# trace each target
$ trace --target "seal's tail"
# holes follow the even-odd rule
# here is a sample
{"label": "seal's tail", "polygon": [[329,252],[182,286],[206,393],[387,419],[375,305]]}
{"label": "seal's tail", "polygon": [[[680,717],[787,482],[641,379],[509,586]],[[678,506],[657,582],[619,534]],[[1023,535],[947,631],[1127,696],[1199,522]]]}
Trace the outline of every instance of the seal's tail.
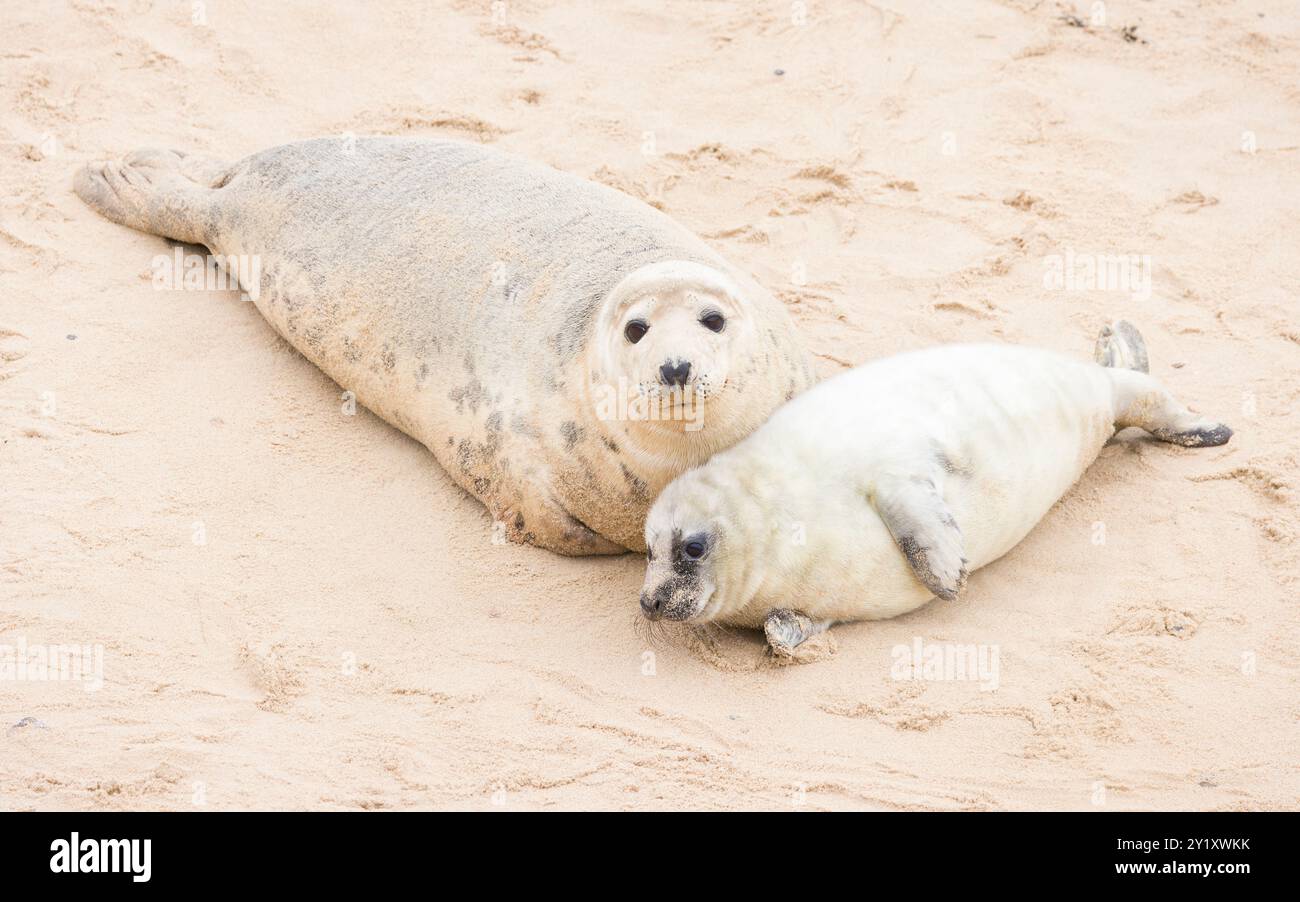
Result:
{"label": "seal's tail", "polygon": [[1103,328],[1097,340],[1095,352],[1096,362],[1102,366],[1123,368],[1144,373],[1149,373],[1149,363],[1145,343],[1141,335],[1133,325],[1125,320],[1118,320]]}
{"label": "seal's tail", "polygon": [[1136,328],[1125,320],[1119,320],[1102,329],[1097,341],[1095,356],[1097,363],[1108,368],[1114,392],[1115,424],[1117,429],[1135,426],[1144,429],[1159,440],[1189,447],[1215,446],[1225,444],[1234,433],[1228,426],[1199,416],[1180,403],[1156,380],[1149,375],[1149,363],[1145,343]]}
{"label": "seal's tail", "polygon": [[224,185],[232,167],[212,158],[173,150],[143,149],[129,154],[119,162],[92,163],[79,170],[74,181],[74,190],[81,199],[110,220],[143,231],[190,243],[205,244],[214,226],[216,190]]}

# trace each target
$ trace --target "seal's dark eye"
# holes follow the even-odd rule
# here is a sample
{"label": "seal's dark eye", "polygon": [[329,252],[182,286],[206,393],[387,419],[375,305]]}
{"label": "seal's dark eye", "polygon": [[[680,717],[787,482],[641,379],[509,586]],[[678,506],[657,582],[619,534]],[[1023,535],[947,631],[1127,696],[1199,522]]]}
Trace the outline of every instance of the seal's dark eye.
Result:
{"label": "seal's dark eye", "polygon": [[704,543],[699,541],[690,541],[684,547],[684,551],[686,556],[691,559],[698,559],[703,556],[705,549]]}
{"label": "seal's dark eye", "polygon": [[713,312],[706,315],[700,319],[702,325],[714,332],[721,332],[725,325],[725,318],[719,313]]}
{"label": "seal's dark eye", "polygon": [[625,336],[630,343],[635,344],[641,340],[648,330],[648,326],[644,321],[638,320],[632,320],[625,326]]}

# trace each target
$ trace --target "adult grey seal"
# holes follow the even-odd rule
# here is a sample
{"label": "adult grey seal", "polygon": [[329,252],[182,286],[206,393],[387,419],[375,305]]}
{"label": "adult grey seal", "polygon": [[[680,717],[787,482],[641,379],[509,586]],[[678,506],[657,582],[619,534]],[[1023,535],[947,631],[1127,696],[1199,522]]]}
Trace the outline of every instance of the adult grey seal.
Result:
{"label": "adult grey seal", "polygon": [[617,191],[496,150],[458,141],[378,138],[318,139],[269,149],[231,165],[178,151],[142,149],[115,163],[93,163],[78,173],[74,188],[83,200],[114,222],[208,248],[229,260],[255,258],[261,275],[241,286],[280,335],[372,411],[426,445],[457,483],[485,503],[506,537],[572,555],[642,550],[643,522],[651,501],[672,478],[750,433],[780,404],[812,383],[812,369],[782,305],[667,216]]}
{"label": "adult grey seal", "polygon": [[668,485],[653,507],[646,523],[647,571],[640,602],[646,617],[764,627],[772,648],[787,655],[803,640],[838,621],[884,619],[911,611],[935,596],[953,600],[963,589],[969,572],[999,558],[1019,542],[1087,468],[1117,429],[1136,425],[1163,441],[1190,447],[1222,445],[1233,435],[1229,427],[1194,415],[1146,372],[1146,351],[1137,329],[1121,321],[1103,331],[1097,347],[1097,365],[1038,349],[991,345],[941,346],[875,361],[823,382],[782,407],[751,436]]}

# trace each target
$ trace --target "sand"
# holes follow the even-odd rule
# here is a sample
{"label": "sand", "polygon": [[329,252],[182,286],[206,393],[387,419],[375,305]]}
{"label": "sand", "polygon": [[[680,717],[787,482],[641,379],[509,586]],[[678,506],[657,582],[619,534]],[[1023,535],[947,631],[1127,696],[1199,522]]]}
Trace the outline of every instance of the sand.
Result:
{"label": "sand", "polygon": [[[9,809],[604,809],[1292,809],[1300,807],[1298,646],[1300,285],[1300,19],[1292,2],[1108,2],[1100,24],[1088,4],[783,2],[341,4],[84,0],[3,5],[0,36],[0,646],[98,646],[104,681],[0,680],[0,806]],[[1228,447],[1191,451],[1122,436],[1017,550],[972,577],[967,597],[891,621],[836,627],[817,663],[778,668],[753,634],[666,632],[652,641],[636,619],[642,559],[563,559],[533,548],[493,545],[488,515],[442,473],[425,449],[363,410],[347,416],[339,388],[286,345],[234,291],[155,291],[149,265],[170,244],[101,220],[70,192],[81,163],[156,144],[235,158],[284,141],[346,132],[459,137],[493,144],[619,188],[672,214],[779,295],[826,374],[896,350],[967,340],[1021,341],[1088,356],[1100,325],[1122,314],[1145,332],[1155,374],[1187,401],[1237,428]],[[1052,261],[1119,254],[1150,258],[1151,290],[1048,286]],[[997,652],[997,680],[896,679],[897,646]]]}

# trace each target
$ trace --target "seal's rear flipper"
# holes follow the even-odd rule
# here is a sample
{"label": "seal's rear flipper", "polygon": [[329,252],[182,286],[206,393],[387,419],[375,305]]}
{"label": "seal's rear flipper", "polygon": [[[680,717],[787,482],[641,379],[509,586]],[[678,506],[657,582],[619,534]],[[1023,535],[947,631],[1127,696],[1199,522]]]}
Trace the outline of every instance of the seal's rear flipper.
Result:
{"label": "seal's rear flipper", "polygon": [[1187,447],[1206,447],[1219,446],[1227,443],[1233,435],[1233,430],[1225,424],[1205,421],[1206,425],[1184,430],[1153,430],[1152,435],[1159,440]]}
{"label": "seal's rear flipper", "polygon": [[1137,329],[1130,323],[1124,320],[1118,320],[1103,328],[1096,342],[1095,356],[1096,362],[1102,366],[1132,370],[1144,373],[1149,373],[1149,363],[1145,343]]}
{"label": "seal's rear flipper", "polygon": [[1233,431],[1224,424],[1198,416],[1176,400],[1158,381],[1148,375],[1148,359],[1144,342],[1135,327],[1121,320],[1102,330],[1097,342],[1096,361],[1109,369],[1114,392],[1115,422],[1116,429],[1134,426],[1144,429],[1159,440],[1188,447],[1203,447],[1223,445],[1231,438]]}
{"label": "seal's rear flipper", "polygon": [[194,244],[206,244],[214,225],[215,190],[223,186],[231,168],[212,158],[173,150],[143,149],[129,154],[119,162],[91,163],[81,169],[74,179],[74,190],[82,200],[112,221],[143,231]]}
{"label": "seal's rear flipper", "polygon": [[965,586],[968,574],[961,531],[939,490],[934,475],[891,480],[876,487],[872,499],[876,510],[917,577],[937,597],[953,601]]}

